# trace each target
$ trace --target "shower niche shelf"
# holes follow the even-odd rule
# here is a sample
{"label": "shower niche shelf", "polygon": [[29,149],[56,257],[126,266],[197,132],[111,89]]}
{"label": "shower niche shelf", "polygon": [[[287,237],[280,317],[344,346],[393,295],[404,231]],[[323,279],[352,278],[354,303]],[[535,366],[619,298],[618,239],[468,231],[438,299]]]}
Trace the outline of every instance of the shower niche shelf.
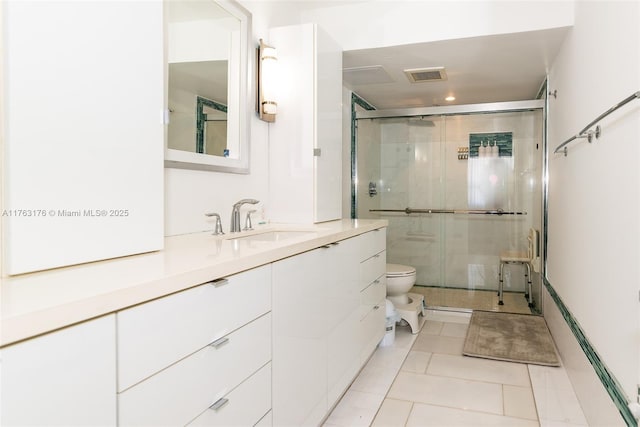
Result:
{"label": "shower niche shelf", "polygon": [[469,158],[474,158],[483,157],[480,152],[480,147],[483,146],[489,149],[494,145],[498,147],[498,151],[497,155],[486,154],[486,157],[512,157],[513,153],[513,147],[512,142],[513,136],[513,132],[499,132],[495,133],[473,133],[469,134]]}

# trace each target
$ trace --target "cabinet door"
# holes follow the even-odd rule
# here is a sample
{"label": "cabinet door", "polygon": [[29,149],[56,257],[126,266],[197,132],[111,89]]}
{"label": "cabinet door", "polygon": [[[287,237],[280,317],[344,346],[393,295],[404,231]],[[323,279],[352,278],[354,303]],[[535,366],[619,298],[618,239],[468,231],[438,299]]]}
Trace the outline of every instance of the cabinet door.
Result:
{"label": "cabinet door", "polygon": [[342,212],[342,101],[342,48],[328,34],[319,27],[315,26],[315,47],[316,57],[315,66],[316,130],[315,148],[319,149],[315,155],[314,206],[315,222],[322,222],[341,218]]}
{"label": "cabinet door", "polygon": [[358,236],[353,238],[338,242],[327,250],[327,266],[325,270],[328,301],[327,314],[328,338],[328,403],[331,407],[347,388],[360,368],[359,361],[360,348],[358,340],[360,318],[359,313],[360,294],[359,275],[359,266],[362,238]]}
{"label": "cabinet door", "polygon": [[273,28],[269,31],[269,43],[278,48],[278,71],[280,80],[287,83],[280,85],[278,96],[278,115],[276,121],[269,129],[271,143],[269,152],[270,164],[270,182],[269,199],[271,220],[277,222],[300,223],[314,223],[314,159],[313,154],[315,135],[315,122],[314,25],[308,24]]}
{"label": "cabinet door", "polygon": [[67,426],[116,425],[116,392],[115,315],[110,315],[7,347],[0,351],[0,425],[54,425]]}
{"label": "cabinet door", "polygon": [[273,387],[273,425],[301,426],[306,425],[318,425],[327,412],[327,293],[326,282],[331,279],[332,273],[325,268],[329,250],[320,248],[274,263],[272,269],[273,296],[272,303],[273,332],[272,363]]}
{"label": "cabinet door", "polygon": [[16,274],[157,250],[163,248],[163,186],[164,126],[162,122],[163,98],[163,2],[158,0],[131,2],[105,1],[55,2],[15,1],[3,2],[1,58],[5,67],[0,83],[6,96],[4,102],[4,208],[12,214],[2,219],[6,229],[5,252],[6,256],[5,273]]}
{"label": "cabinet door", "polygon": [[276,123],[270,128],[271,145],[270,150],[270,205],[271,219],[277,222],[312,223],[341,218],[342,151],[342,50],[331,38],[314,24],[299,25],[271,28],[269,34],[269,43],[277,47],[279,76],[282,82],[278,96],[278,115]]}

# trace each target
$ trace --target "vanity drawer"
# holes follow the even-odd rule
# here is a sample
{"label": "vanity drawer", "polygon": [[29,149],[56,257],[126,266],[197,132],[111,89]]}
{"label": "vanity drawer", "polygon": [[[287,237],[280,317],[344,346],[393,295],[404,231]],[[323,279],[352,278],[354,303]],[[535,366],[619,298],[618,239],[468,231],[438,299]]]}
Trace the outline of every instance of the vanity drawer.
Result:
{"label": "vanity drawer", "polygon": [[224,397],[247,378],[271,361],[271,314],[269,313],[219,340],[219,345],[212,344],[118,395],[118,417],[119,425],[184,425],[193,420],[220,398]]}
{"label": "vanity drawer", "polygon": [[258,423],[271,410],[271,364],[269,363],[262,368],[229,393],[216,402],[216,404],[222,404],[217,409],[209,408],[193,421],[189,426],[252,426]]}
{"label": "vanity drawer", "polygon": [[204,347],[213,341],[226,335],[271,310],[271,266],[267,265],[231,276],[224,281],[214,281],[165,297],[117,313],[118,373],[118,391],[122,391]]}
{"label": "vanity drawer", "polygon": [[360,289],[362,290],[379,277],[386,274],[386,251],[383,250],[382,252],[374,254],[374,255],[360,263]]}
{"label": "vanity drawer", "polygon": [[363,253],[363,257],[361,261],[385,250],[386,248],[386,228],[381,228],[366,233],[359,236],[362,240],[364,250]]}
{"label": "vanity drawer", "polygon": [[376,279],[366,288],[360,293],[360,319],[363,319],[371,310],[379,310],[385,312],[386,310],[384,303],[386,295],[386,277],[384,274]]}

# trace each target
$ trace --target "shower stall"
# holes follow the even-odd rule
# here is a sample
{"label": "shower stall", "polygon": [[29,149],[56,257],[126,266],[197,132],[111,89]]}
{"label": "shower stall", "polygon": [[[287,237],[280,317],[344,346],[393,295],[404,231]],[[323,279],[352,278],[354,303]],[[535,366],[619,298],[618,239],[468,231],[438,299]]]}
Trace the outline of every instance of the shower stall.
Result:
{"label": "shower stall", "polygon": [[[427,306],[439,307],[496,309],[501,253],[508,251],[527,252],[530,227],[541,233],[542,219],[544,129],[543,100],[492,104],[369,111],[355,107],[352,159],[352,216],[359,218],[381,218],[388,219],[387,262],[416,267],[416,290],[425,295]],[[522,295],[525,291],[525,270],[523,265],[511,264],[506,267],[504,275],[505,311],[516,311],[513,301],[522,302],[528,312],[527,302]],[[541,284],[539,270],[534,263],[532,274],[533,311],[539,310]],[[541,256],[537,248],[534,257]]]}

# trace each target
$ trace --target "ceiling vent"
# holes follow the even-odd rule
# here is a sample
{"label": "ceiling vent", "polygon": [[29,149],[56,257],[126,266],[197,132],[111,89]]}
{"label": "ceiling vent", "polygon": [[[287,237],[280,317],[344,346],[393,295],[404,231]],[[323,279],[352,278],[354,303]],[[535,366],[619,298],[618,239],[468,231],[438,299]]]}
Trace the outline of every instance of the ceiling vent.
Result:
{"label": "ceiling vent", "polygon": [[428,68],[410,69],[405,69],[404,71],[410,81],[414,83],[430,82],[447,80],[446,72],[444,67],[432,67]]}

